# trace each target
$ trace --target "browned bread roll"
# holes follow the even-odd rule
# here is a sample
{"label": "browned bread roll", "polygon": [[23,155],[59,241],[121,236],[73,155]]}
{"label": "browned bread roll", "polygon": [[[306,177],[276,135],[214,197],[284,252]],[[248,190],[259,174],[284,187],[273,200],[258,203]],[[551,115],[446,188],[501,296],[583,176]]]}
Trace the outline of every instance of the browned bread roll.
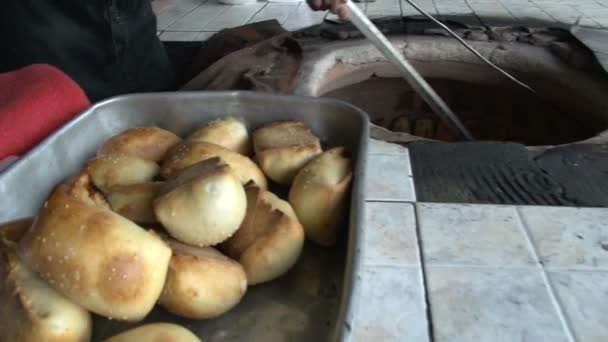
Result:
{"label": "browned bread roll", "polygon": [[305,166],[295,178],[289,193],[289,200],[305,230],[307,237],[321,245],[328,246],[333,245],[337,239],[340,222],[344,217],[348,204],[348,193],[352,179],[352,167],[349,159],[344,156],[345,148],[339,147],[328,150]]}
{"label": "browned bread roll", "polygon": [[33,218],[30,217],[6,222],[0,225],[0,244],[5,241],[16,243],[21,239],[33,222]]}
{"label": "browned bread roll", "polygon": [[181,138],[169,131],[156,127],[137,127],[125,131],[111,138],[102,145],[97,153],[98,156],[107,155],[127,155],[153,161],[159,161],[163,159],[167,151],[176,144],[181,141]]}
{"label": "browned bread roll", "polygon": [[110,205],[106,200],[103,194],[95,187],[89,174],[85,172],[82,172],[77,175],[67,180],[66,182],[69,195],[74,197],[83,202],[92,205],[101,207],[106,209],[110,209]]}
{"label": "browned bread roll", "polygon": [[84,172],[89,174],[95,186],[105,193],[112,187],[118,185],[127,185],[141,183],[150,181],[159,173],[159,167],[155,162],[131,156],[119,155],[105,155],[91,160],[86,164]]}
{"label": "browned bread roll", "polygon": [[188,136],[186,140],[193,142],[206,142],[215,144],[223,147],[246,156],[250,156],[252,148],[247,127],[243,121],[233,117],[226,117],[211,121]]}
{"label": "browned bread roll", "polygon": [[152,323],[140,326],[114,336],[103,341],[106,342],[200,342],[202,341],[186,328],[175,324],[165,323]]}
{"label": "browned bread roll", "polygon": [[106,197],[113,211],[139,224],[153,224],[158,223],[154,211],[153,202],[163,185],[163,182],[147,182],[138,184],[124,185],[119,185],[109,188]]}
{"label": "browned bread roll", "polygon": [[12,247],[0,247],[0,341],[38,342],[42,341],[55,342],[85,342],[90,340],[92,328],[92,322],[89,312],[72,302],[52,288],[21,262]]}
{"label": "browned bread roll", "polygon": [[55,188],[39,212],[34,223],[19,243],[19,255],[24,262],[55,289],[76,303],[93,312],[111,318],[133,321],[142,319],[150,312],[159,297],[163,287],[171,254],[170,248],[157,236],[140,228],[132,222],[109,210],[83,202],[70,195],[68,186],[61,184]]}
{"label": "browned bread roll", "polygon": [[222,162],[219,158],[211,158],[190,166],[180,171],[166,182],[158,197],[154,200],[154,207],[156,216],[170,234],[179,241],[198,246],[207,246],[214,245],[225,240],[237,230],[245,215],[246,205],[246,196],[242,185],[233,174],[230,167]]}
{"label": "browned bread roll", "polygon": [[276,122],[265,125],[255,130],[253,136],[255,155],[258,162],[261,168],[268,177],[279,184],[288,185],[290,184],[298,171],[309,161],[318,155],[322,152],[320,141],[302,121],[283,121],[281,122]]}
{"label": "browned bread roll", "polygon": [[272,280],[286,273],[297,261],[301,253],[304,241],[304,231],[290,205],[270,192],[263,190],[256,186],[248,186],[246,190],[247,196],[247,213],[244,220],[239,229],[233,236],[221,245],[222,249],[231,257],[239,261],[245,270],[249,284],[254,285]]}
{"label": "browned bread roll", "polygon": [[240,302],[241,298],[245,295],[247,287],[247,278],[241,265],[225,256],[212,247],[195,247],[183,244],[174,240],[169,240],[168,242],[173,251],[165,287],[159,301],[160,306],[177,315],[192,319],[208,319],[217,317],[228,311]]}
{"label": "browned bread roll", "polygon": [[163,176],[167,177],[182,169],[201,161],[216,157],[218,157],[230,167],[237,178],[244,184],[252,181],[263,189],[267,188],[267,182],[263,173],[257,165],[249,158],[218,145],[210,143],[200,142],[184,142],[171,151],[167,158],[162,164],[161,173]]}

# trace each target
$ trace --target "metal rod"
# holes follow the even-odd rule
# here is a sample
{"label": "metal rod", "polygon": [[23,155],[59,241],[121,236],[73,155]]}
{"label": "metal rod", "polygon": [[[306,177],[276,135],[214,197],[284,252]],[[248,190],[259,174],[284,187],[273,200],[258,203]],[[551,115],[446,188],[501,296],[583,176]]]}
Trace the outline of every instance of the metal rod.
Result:
{"label": "metal rod", "polygon": [[458,118],[441,98],[418,72],[406,60],[401,53],[397,51],[393,45],[388,40],[364,14],[353,1],[347,1],[346,5],[350,12],[349,20],[368,38],[381,53],[398,68],[402,75],[410,85],[445,123],[455,129],[464,140],[470,141],[474,140],[471,134]]}
{"label": "metal rod", "polygon": [[[488,65],[515,83],[536,95],[536,91],[532,88],[524,83],[520,81],[515,77],[493,63],[481,54],[463,39],[454,32],[446,25],[441,22],[435,18],[430,14],[420,7],[412,0],[404,0],[412,6],[422,14],[448,32],[451,36],[459,41],[462,45]],[[401,4],[401,0],[398,0],[400,4]]]}

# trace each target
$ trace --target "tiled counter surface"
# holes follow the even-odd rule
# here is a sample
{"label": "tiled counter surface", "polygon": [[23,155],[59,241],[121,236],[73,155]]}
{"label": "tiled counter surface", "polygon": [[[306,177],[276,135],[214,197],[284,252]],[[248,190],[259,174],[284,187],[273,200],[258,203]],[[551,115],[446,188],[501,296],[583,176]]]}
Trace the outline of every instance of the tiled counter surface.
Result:
{"label": "tiled counter surface", "polygon": [[586,341],[608,342],[608,209],[416,203],[407,150],[400,146],[372,140],[370,152],[366,194],[366,219],[363,238],[363,262],[358,274],[357,308],[349,341],[476,341],[532,341]]}

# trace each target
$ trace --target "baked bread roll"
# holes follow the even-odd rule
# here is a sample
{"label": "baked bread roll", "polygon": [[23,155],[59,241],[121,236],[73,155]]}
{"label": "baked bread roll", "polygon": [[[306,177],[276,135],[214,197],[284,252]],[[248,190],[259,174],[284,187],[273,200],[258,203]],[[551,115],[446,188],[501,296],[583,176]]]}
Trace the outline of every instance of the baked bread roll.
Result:
{"label": "baked bread roll", "polygon": [[98,149],[97,156],[108,155],[123,155],[132,156],[153,161],[159,161],[163,159],[167,151],[176,144],[181,141],[181,138],[169,131],[156,127],[137,127],[125,131],[109,139]]}
{"label": "baked bread roll", "polygon": [[255,130],[253,135],[253,139],[256,159],[264,173],[271,179],[279,184],[288,185],[290,184],[298,171],[312,159],[322,152],[320,141],[302,121],[283,121],[265,125]]}
{"label": "baked bread roll", "polygon": [[297,175],[289,192],[289,200],[305,230],[306,236],[320,245],[329,246],[336,242],[341,221],[344,217],[348,204],[348,193],[352,180],[352,170],[350,160],[344,156],[345,148],[337,147],[325,152],[305,166]]}
{"label": "baked bread roll", "polygon": [[159,304],[170,312],[183,317],[200,320],[218,317],[238,304],[246,292],[247,286],[247,278],[241,265],[235,261],[228,258],[212,247],[195,247],[183,244],[174,240],[169,240],[168,242],[173,251],[166,282]]}
{"label": "baked bread roll", "polygon": [[163,185],[163,182],[148,182],[144,183],[127,185],[120,185],[112,187],[108,190],[106,197],[113,211],[139,224],[153,224],[158,223],[154,211],[153,202]]}
{"label": "baked bread roll", "polygon": [[237,230],[245,215],[246,205],[246,196],[242,185],[233,174],[230,167],[222,162],[219,158],[211,158],[185,168],[166,182],[153,204],[156,216],[170,235],[180,241],[197,246],[207,246],[214,245],[223,241],[232,235]]}
{"label": "baked bread roll", "polygon": [[152,323],[140,326],[114,336],[103,341],[106,342],[200,342],[202,341],[186,328],[175,324],[165,323]]}
{"label": "baked bread roll", "polygon": [[131,156],[121,155],[107,155],[95,158],[89,161],[85,167],[85,172],[89,174],[95,186],[100,189],[103,193],[107,193],[110,188],[117,185],[127,185],[147,182],[152,180],[159,172],[159,167],[155,162]]}
{"label": "baked bread roll", "polygon": [[211,121],[202,127],[198,129],[186,138],[187,141],[196,142],[205,142],[212,143],[241,154],[247,156],[251,155],[252,148],[247,127],[244,122],[233,117],[226,117]]}
{"label": "baked bread roll", "polygon": [[20,258],[55,289],[76,303],[97,314],[115,319],[132,321],[140,320],[150,312],[159,297],[163,287],[171,254],[170,248],[157,236],[140,228],[132,222],[107,209],[85,203],[70,195],[68,186],[61,184],[56,187],[40,210],[32,226],[21,240],[18,249]]}
{"label": "baked bread roll", "polygon": [[20,261],[12,247],[5,246],[0,248],[0,341],[38,342],[42,341],[57,342],[80,341],[84,342],[90,340],[92,328],[92,321],[89,313],[84,309],[70,301],[52,288]]}
{"label": "baked bread roll", "polygon": [[66,182],[69,195],[74,197],[80,201],[90,205],[97,206],[107,209],[110,209],[110,205],[106,200],[103,194],[95,187],[89,174],[85,172],[82,172],[77,175],[67,180]]}
{"label": "baked bread roll", "polygon": [[275,195],[256,186],[248,186],[246,190],[247,198],[247,212],[245,218],[238,231],[229,239],[221,245],[222,250],[228,255],[241,263],[247,275],[247,280],[250,285],[254,285],[272,280],[286,273],[297,261],[301,253],[304,242],[304,231],[289,203],[280,199]]}
{"label": "baked bread roll", "polygon": [[214,157],[218,157],[231,168],[236,177],[240,180],[242,184],[246,184],[251,180],[260,187],[266,190],[267,184],[265,176],[258,166],[249,158],[218,145],[210,143],[200,142],[184,142],[171,151],[164,163],[162,164],[161,173],[163,176],[167,177],[182,169],[194,164]]}
{"label": "baked bread roll", "polygon": [[21,239],[33,222],[33,218],[30,217],[12,221],[6,222],[0,225],[0,245],[4,242],[10,242],[17,243]]}

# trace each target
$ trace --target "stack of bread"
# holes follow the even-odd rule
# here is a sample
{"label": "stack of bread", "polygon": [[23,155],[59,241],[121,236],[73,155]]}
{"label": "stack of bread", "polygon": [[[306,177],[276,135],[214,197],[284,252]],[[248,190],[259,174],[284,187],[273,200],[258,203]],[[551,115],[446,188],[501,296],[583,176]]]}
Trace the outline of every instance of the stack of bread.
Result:
{"label": "stack of bread", "polygon": [[[343,146],[323,150],[320,140],[302,121],[275,122],[258,127],[251,134],[245,122],[231,116],[209,122],[182,139],[173,133],[157,127],[140,127],[127,130],[109,139],[75,175],[55,187],[34,218],[6,223],[0,230],[0,341],[89,341],[92,329],[91,313],[122,321],[141,322],[157,304],[176,315],[195,320],[210,319],[224,314],[239,303],[250,286],[271,281],[287,273],[300,257],[306,238],[319,245],[330,246],[336,243],[345,220],[352,177],[352,166]],[[183,327],[165,323],[145,324],[105,341],[152,340],[160,336],[182,341],[198,341],[197,337]],[[285,190],[286,196],[281,198],[268,189]]]}

